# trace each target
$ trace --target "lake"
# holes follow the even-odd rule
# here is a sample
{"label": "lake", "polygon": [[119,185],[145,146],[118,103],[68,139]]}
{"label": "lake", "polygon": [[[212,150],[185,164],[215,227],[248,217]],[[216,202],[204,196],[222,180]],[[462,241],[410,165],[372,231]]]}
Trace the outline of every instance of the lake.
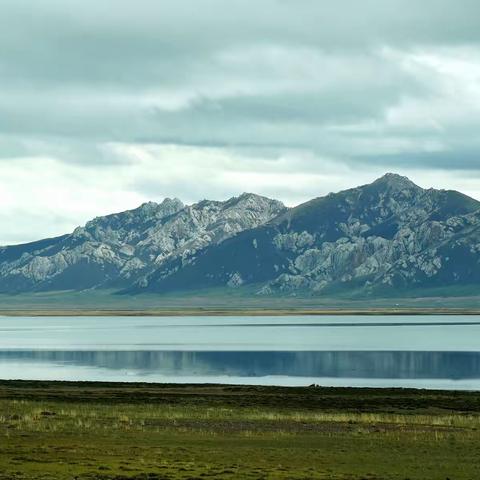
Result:
{"label": "lake", "polygon": [[337,316],[187,317],[0,317],[0,379],[21,379],[217,383],[281,385],[391,386],[480,390],[480,316]]}

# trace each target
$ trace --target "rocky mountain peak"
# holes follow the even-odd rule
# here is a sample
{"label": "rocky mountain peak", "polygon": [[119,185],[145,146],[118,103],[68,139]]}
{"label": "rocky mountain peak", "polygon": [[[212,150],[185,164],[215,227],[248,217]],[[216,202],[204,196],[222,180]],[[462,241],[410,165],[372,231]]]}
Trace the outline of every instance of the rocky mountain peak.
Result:
{"label": "rocky mountain peak", "polygon": [[265,199],[266,197],[253,193],[247,192],[243,192],[242,194],[237,197],[234,198],[236,198],[240,201],[247,200],[251,200],[251,199],[255,200],[260,199]]}
{"label": "rocky mountain peak", "polygon": [[146,202],[142,204],[136,209],[133,211],[138,211],[147,216],[152,215],[158,216],[159,213],[161,217],[164,216],[173,214],[184,208],[183,202],[177,198],[170,199],[172,198],[166,197],[161,203],[157,203],[152,201]]}
{"label": "rocky mountain peak", "polygon": [[184,203],[179,199],[176,197],[172,198],[166,197],[160,204],[161,207],[165,209],[166,208],[171,208],[180,209],[184,207]]}
{"label": "rocky mountain peak", "polygon": [[370,184],[378,187],[382,187],[391,190],[403,190],[408,189],[423,190],[418,186],[407,177],[394,173],[387,173]]}
{"label": "rocky mountain peak", "polygon": [[278,200],[272,199],[261,195],[245,192],[237,197],[232,197],[231,199],[227,200],[226,205],[230,207],[234,205],[257,209],[263,209],[267,206],[274,210],[278,210],[278,212],[286,208],[282,202]]}

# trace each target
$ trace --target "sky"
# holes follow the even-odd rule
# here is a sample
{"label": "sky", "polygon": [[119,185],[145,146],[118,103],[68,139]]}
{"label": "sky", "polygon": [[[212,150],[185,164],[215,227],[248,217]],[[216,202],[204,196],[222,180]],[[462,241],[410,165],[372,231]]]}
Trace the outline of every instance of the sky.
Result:
{"label": "sky", "polygon": [[137,207],[141,203],[175,196],[188,204],[205,198],[222,200],[246,191],[276,198],[291,206],[325,194],[369,182],[389,171],[406,175],[422,187],[457,189],[480,200],[480,2],[476,0],[89,0],[0,0],[0,245],[20,243],[66,233],[96,216]]}

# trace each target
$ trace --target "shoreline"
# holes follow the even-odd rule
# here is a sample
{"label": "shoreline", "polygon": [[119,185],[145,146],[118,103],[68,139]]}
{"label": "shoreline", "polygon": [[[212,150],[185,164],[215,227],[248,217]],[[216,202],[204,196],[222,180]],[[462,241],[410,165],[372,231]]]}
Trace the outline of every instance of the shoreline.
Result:
{"label": "shoreline", "polygon": [[21,317],[25,316],[34,317],[68,316],[73,317],[106,316],[159,317],[177,316],[179,317],[198,316],[252,316],[256,317],[267,316],[359,316],[413,316],[420,315],[424,316],[435,315],[460,315],[471,316],[480,315],[480,308],[399,308],[345,309],[341,308],[323,309],[305,309],[301,308],[283,309],[250,309],[246,308],[232,309],[189,308],[169,309],[98,309],[73,308],[69,309],[0,309],[0,317]]}
{"label": "shoreline", "polygon": [[[381,387],[327,386],[315,384],[304,386],[288,386],[220,383],[171,383],[104,381],[87,380],[83,381],[61,380],[46,380],[0,379],[0,399],[9,399],[28,398],[40,401],[46,400],[63,399],[91,402],[106,400],[117,402],[151,402],[164,404],[166,400],[175,402],[177,397],[189,402],[199,397],[217,400],[221,397],[242,398],[241,407],[249,406],[248,398],[262,396],[269,403],[275,404],[277,395],[287,399],[317,399],[322,405],[337,409],[343,408],[331,399],[338,398],[362,399],[369,398],[375,402],[385,402],[375,405],[376,409],[383,406],[387,410],[397,403],[396,397],[419,407],[418,400],[422,398],[422,408],[439,408],[447,410],[458,410],[456,403],[471,400],[472,404],[468,406],[468,411],[477,411],[480,415],[480,390],[433,389],[410,387]],[[372,409],[373,403],[354,405],[354,409],[367,410]],[[438,397],[442,397],[441,404],[437,405],[434,400]],[[302,403],[295,403],[298,408],[303,407]],[[445,399],[450,399],[450,404],[446,406]]]}

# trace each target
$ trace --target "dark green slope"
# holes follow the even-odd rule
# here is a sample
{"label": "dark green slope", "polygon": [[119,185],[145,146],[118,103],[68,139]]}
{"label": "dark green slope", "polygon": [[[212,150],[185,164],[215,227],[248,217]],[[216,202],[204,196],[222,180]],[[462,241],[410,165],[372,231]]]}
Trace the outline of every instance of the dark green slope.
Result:
{"label": "dark green slope", "polygon": [[[434,190],[424,190],[404,177],[388,174],[371,184],[315,199],[298,206],[277,217],[267,225],[244,232],[218,245],[206,248],[183,265],[180,260],[168,263],[148,277],[142,286],[136,285],[127,291],[137,293],[142,291],[159,292],[254,284],[263,284],[279,277],[283,273],[296,274],[295,258],[309,248],[320,250],[326,242],[335,243],[336,241],[357,242],[359,238],[374,238],[392,241],[401,228],[406,226],[414,231],[426,225],[447,221],[453,217],[466,216],[480,209],[480,202],[454,191]],[[421,271],[415,272],[415,282],[400,270],[394,272],[392,286],[404,286],[410,282],[416,288],[431,286],[480,282],[479,253],[471,250],[471,244],[477,230],[470,226],[464,231],[461,227],[454,239],[438,244],[438,253],[445,257],[438,272],[433,278]],[[312,244],[304,248],[278,249],[278,237],[301,235],[304,231],[313,237]],[[362,282],[375,280],[375,274],[361,279],[351,279],[351,286],[357,288]],[[435,239],[433,233],[426,241],[433,245]],[[348,271],[349,265],[345,264],[342,271]],[[347,282],[342,288],[348,288]]]}
{"label": "dark green slope", "polygon": [[[275,226],[264,226],[255,229],[246,231],[215,246],[203,249],[190,264],[183,265],[181,260],[177,260],[167,263],[162,269],[155,272],[148,278],[148,286],[143,288],[136,286],[125,291],[131,293],[146,291],[164,291],[187,290],[193,288],[207,288],[225,285],[232,280],[232,275],[238,273],[243,284],[255,283],[268,281],[286,268],[289,260],[272,247],[272,238],[279,232]],[[174,274],[168,275],[173,270]]]}

